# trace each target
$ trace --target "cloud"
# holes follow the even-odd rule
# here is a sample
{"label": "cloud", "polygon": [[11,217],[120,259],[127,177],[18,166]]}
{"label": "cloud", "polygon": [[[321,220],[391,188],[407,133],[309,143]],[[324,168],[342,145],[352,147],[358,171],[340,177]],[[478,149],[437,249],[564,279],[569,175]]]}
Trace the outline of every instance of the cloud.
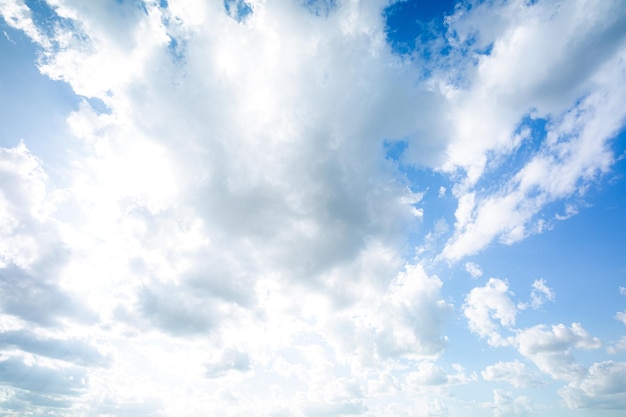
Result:
{"label": "cloud", "polygon": [[467,319],[470,330],[482,337],[487,337],[488,343],[494,346],[505,344],[506,342],[499,333],[499,326],[505,326],[510,328],[515,325],[515,321],[517,313],[517,308],[509,296],[510,292],[506,282],[496,278],[490,278],[485,287],[477,287],[471,290],[467,296],[463,308],[464,315]]}
{"label": "cloud", "polygon": [[2,358],[0,362],[1,375],[0,380],[3,384],[32,393],[35,397],[43,399],[50,398],[53,402],[56,397],[73,397],[78,396],[85,390],[85,371],[71,367],[65,368],[57,368],[40,365],[36,363],[28,363],[22,358],[12,356]]}
{"label": "cloud", "polygon": [[439,355],[445,347],[446,338],[441,335],[441,328],[445,319],[451,312],[452,306],[438,296],[443,282],[436,276],[429,277],[421,265],[412,266],[408,265],[406,271],[400,274],[397,279],[391,286],[381,310],[376,326],[378,330],[376,337],[378,351],[382,356],[397,355],[412,357],[431,357]]}
{"label": "cloud", "polygon": [[[0,13],[8,26],[26,34],[37,46],[39,72],[69,85],[81,101],[67,119],[74,146],[59,158],[36,154],[24,143],[0,149],[0,360],[3,409],[18,413],[96,415],[199,415],[210,409],[221,415],[453,415],[469,403],[449,397],[449,387],[481,383],[474,371],[442,363],[452,331],[446,324],[456,315],[446,264],[481,251],[496,240],[508,245],[549,228],[562,215],[546,215],[555,202],[564,203],[566,215],[576,212],[576,198],[610,169],[614,159],[609,143],[624,123],[624,24],[619,2],[489,2],[458,6],[445,20],[445,31],[415,48],[445,46],[446,53],[429,58],[394,55],[388,42],[383,12],[389,1],[226,1],[179,0],[134,2],[59,0],[32,2],[0,1]],[[511,346],[544,373],[567,384],[562,392],[569,404],[619,404],[602,385],[621,371],[620,364],[584,366],[573,359],[575,349],[597,349],[601,343],[578,324],[516,328],[517,314],[528,306],[537,309],[555,296],[543,278],[534,282],[528,303],[516,303],[508,281],[492,278],[467,293],[462,309],[470,330],[492,346]],[[516,387],[532,386],[539,377],[517,360],[492,364],[482,371],[484,381],[507,381]],[[496,390],[492,404],[495,416],[532,414],[531,400]],[[437,205],[457,201],[453,231],[444,212],[432,228],[428,187],[438,190]],[[395,159],[386,155],[388,143],[407,144]],[[467,261],[464,268],[474,279],[483,276],[479,265]],[[440,178],[445,185],[429,183],[424,174]]]}
{"label": "cloud", "polygon": [[487,381],[505,382],[517,388],[525,388],[531,386],[536,386],[541,384],[540,376],[535,372],[527,368],[525,364],[517,360],[510,362],[497,362],[496,364],[487,366],[481,373],[482,378]]}
{"label": "cloud", "polygon": [[437,387],[446,388],[457,385],[461,385],[470,383],[476,380],[476,374],[467,375],[464,368],[459,364],[453,364],[452,367],[456,373],[446,373],[443,368],[430,361],[426,360],[419,363],[417,367],[417,371],[412,372],[407,375],[406,380],[407,385],[418,392],[428,387]]}
{"label": "cloud", "polygon": [[591,350],[601,348],[601,343],[599,339],[591,336],[579,323],[574,323],[568,327],[563,324],[555,325],[550,328],[543,325],[536,326],[519,331],[515,338],[514,344],[520,353],[535,364],[540,370],[553,378],[568,381],[575,380],[585,375],[586,369],[580,364],[574,361],[572,355],[572,349],[579,349]]}
{"label": "cloud", "polygon": [[[459,202],[455,232],[443,249],[442,258],[453,262],[482,250],[495,239],[506,244],[514,243],[549,226],[537,216],[547,204],[583,194],[586,186],[606,172],[614,159],[609,148],[610,141],[619,131],[624,115],[617,102],[623,93],[617,80],[623,76],[621,57],[625,36],[622,14],[613,14],[610,4],[596,12],[594,19],[587,19],[584,10],[592,5],[586,2],[562,4],[543,2],[528,4],[513,2],[498,5],[492,8],[482,5],[474,13],[466,13],[460,9],[451,19],[451,27],[461,39],[478,39],[478,45],[494,44],[491,54],[479,56],[476,70],[468,81],[469,87],[457,91],[457,137],[449,144],[447,170],[463,169],[467,174],[465,184],[454,189]],[[509,169],[510,177],[505,177],[487,192],[475,193],[474,184],[497,173],[498,166],[533,136],[531,128],[518,128],[525,118],[547,121],[545,139],[522,166]],[[598,59],[586,61],[583,67],[569,64],[591,53]],[[559,51],[559,59],[533,61],[540,56],[553,54],[552,47]],[[558,71],[552,68],[574,68],[557,81],[553,78]],[[480,25],[486,20],[499,22],[491,25]],[[525,71],[526,65],[533,65],[534,71]]]}
{"label": "cloud", "polygon": [[478,278],[482,276],[483,272],[480,267],[480,266],[472,262],[467,262],[465,265],[465,269],[472,277],[473,278]]}
{"label": "cloud", "polygon": [[206,377],[213,378],[221,376],[225,374],[229,371],[235,371],[246,372],[251,366],[248,355],[235,349],[226,349],[218,360],[206,364]]}
{"label": "cloud", "polygon": [[492,405],[494,412],[494,417],[516,417],[531,416],[535,415],[533,400],[525,396],[514,397],[508,392],[501,390],[494,390],[494,400]]}
{"label": "cloud", "polygon": [[555,295],[552,289],[551,289],[546,285],[546,281],[544,279],[540,279],[533,282],[531,295],[528,303],[522,303],[518,304],[518,308],[523,309],[530,307],[534,309],[538,309],[544,304],[545,300],[554,301]]}
{"label": "cloud", "polygon": [[626,336],[622,336],[618,341],[613,343],[612,345],[607,347],[607,352],[610,354],[615,354],[620,353],[626,351]]}
{"label": "cloud", "polygon": [[594,363],[589,369],[587,375],[563,388],[559,392],[570,408],[591,408],[622,409],[626,403],[626,382],[623,377],[626,371],[626,363],[621,362],[603,361],[605,362]]}
{"label": "cloud", "polygon": [[626,325],[626,309],[624,312],[620,312],[616,313],[615,318],[620,321]]}
{"label": "cloud", "polygon": [[14,347],[20,349],[21,351],[56,359],[62,360],[67,362],[84,366],[105,366],[109,364],[109,358],[99,352],[97,348],[87,343],[80,340],[67,340],[45,337],[38,335],[33,332],[26,330],[15,330],[0,332],[0,348]]}

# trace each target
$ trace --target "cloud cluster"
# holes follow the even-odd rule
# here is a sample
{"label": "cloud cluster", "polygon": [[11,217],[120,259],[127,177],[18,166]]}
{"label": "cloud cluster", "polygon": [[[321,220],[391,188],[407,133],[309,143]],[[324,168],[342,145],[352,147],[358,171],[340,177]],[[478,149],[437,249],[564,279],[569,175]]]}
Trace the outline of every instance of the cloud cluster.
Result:
{"label": "cloud cluster", "polygon": [[[620,131],[625,115],[619,103],[622,94],[626,17],[621,13],[613,13],[619,2],[607,2],[600,6],[592,1],[568,2],[551,1],[537,2],[514,1],[479,4],[471,13],[461,7],[450,19],[450,29],[458,42],[469,43],[477,52],[487,47],[491,53],[476,56],[477,65],[466,81],[468,88],[455,90],[451,98],[455,108],[456,133],[448,149],[447,171],[464,170],[466,179],[453,190],[459,200],[454,234],[443,249],[443,258],[454,261],[482,250],[495,239],[508,245],[548,228],[553,220],[566,217],[574,210],[572,206],[552,219],[539,215],[548,204],[584,194],[587,185],[609,170],[614,158],[610,149],[610,141]],[[533,153],[519,166],[514,162],[522,150]],[[494,176],[500,180],[485,190],[484,181]],[[544,135],[546,139],[536,146],[537,135]]]}
{"label": "cloud cluster", "polygon": [[[445,31],[416,49],[445,45],[447,52],[430,57],[395,55],[388,42],[384,12],[390,1],[216,1],[182,0],[127,2],[60,0],[36,2],[0,0],[0,14],[8,27],[24,32],[39,48],[38,68],[44,76],[67,83],[82,102],[67,119],[73,147],[61,162],[33,154],[26,143],[0,149],[0,383],[4,388],[0,408],[16,414],[197,416],[210,410],[217,415],[363,416],[448,415],[452,388],[479,382],[477,373],[461,364],[443,362],[448,340],[446,324],[456,314],[452,298],[445,295],[448,271],[433,273],[430,267],[448,265],[485,249],[494,239],[509,244],[551,227],[551,221],[572,215],[587,186],[609,170],[614,158],[609,145],[624,121],[626,16],[619,1],[502,1],[459,4],[445,20]],[[470,330],[493,347],[512,347],[540,372],[566,384],[560,393],[570,407],[623,407],[622,362],[597,362],[587,367],[573,359],[573,350],[600,348],[600,341],[577,323],[516,328],[517,314],[556,298],[544,279],[534,281],[529,301],[516,301],[507,281],[491,277],[484,286],[468,289],[462,309]],[[438,199],[457,204],[451,236],[438,224],[442,245],[432,245],[433,259],[414,254],[418,233],[428,233],[423,200],[429,185],[413,178],[415,169],[444,175],[452,184],[439,187]],[[484,382],[508,382],[516,388],[539,385],[539,373],[518,360],[488,365],[481,373]],[[529,398],[495,390],[493,415],[532,415],[533,405]],[[546,206],[559,200],[568,204],[565,214],[542,219]],[[464,269],[476,280],[484,274],[479,264],[467,262]],[[62,172],[62,179],[51,181],[46,171]],[[401,144],[398,156],[388,152],[393,144]]]}
{"label": "cloud cluster", "polygon": [[[464,311],[470,330],[482,337],[486,337],[489,344],[496,347],[509,346],[514,347],[520,355],[534,365],[536,370],[531,369],[517,359],[511,362],[498,362],[485,368],[480,374],[485,381],[505,382],[517,388],[543,385],[542,374],[567,383],[559,392],[569,408],[622,408],[624,404],[624,380],[621,374],[624,363],[608,361],[593,363],[589,368],[574,358],[573,351],[578,350],[595,350],[603,346],[599,338],[591,336],[579,323],[573,323],[569,326],[562,324],[548,326],[541,324],[526,328],[515,328],[515,318],[518,312],[526,308],[527,303],[514,303],[507,284],[502,280],[491,278],[484,287],[476,287],[467,296]],[[553,295],[553,291],[547,286],[544,280],[538,280],[533,283],[530,304],[537,300],[535,291]],[[511,408],[513,401],[506,401],[506,415],[521,415]],[[620,350],[620,342],[609,348],[609,352],[616,353]],[[502,327],[508,329],[508,334],[503,336]],[[501,399],[509,397],[501,397],[501,393],[495,396]],[[495,408],[502,401],[495,401]]]}

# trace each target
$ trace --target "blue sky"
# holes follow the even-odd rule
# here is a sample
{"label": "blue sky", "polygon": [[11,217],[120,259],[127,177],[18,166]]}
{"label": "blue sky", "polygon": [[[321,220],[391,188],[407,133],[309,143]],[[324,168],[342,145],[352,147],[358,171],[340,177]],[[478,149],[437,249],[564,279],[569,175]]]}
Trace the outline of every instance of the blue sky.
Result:
{"label": "blue sky", "polygon": [[622,0],[455,1],[241,0],[218,1],[0,0],[0,409],[5,415],[112,416],[305,416],[424,417],[621,416],[626,408],[626,143],[626,9]]}

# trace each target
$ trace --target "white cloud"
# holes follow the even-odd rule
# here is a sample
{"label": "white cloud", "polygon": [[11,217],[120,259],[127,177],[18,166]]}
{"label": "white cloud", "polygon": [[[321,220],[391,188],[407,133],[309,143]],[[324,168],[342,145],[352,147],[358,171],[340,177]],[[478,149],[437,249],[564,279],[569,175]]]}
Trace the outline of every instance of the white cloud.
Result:
{"label": "white cloud", "polygon": [[625,311],[616,313],[615,318],[620,321],[626,325],[626,309]]}
{"label": "white cloud", "polygon": [[[483,4],[468,12],[461,7],[447,20],[452,47],[447,62],[402,59],[390,53],[382,13],[386,0],[303,3],[250,0],[253,13],[240,23],[225,12],[223,2],[183,0],[132,2],[48,0],[46,25],[39,25],[23,1],[0,1],[0,12],[10,27],[25,32],[42,50],[37,66],[48,77],[65,82],[86,99],[66,120],[79,145],[58,162],[34,155],[25,144],[0,148],[0,379],[9,399],[0,405],[24,414],[45,414],[56,406],[71,415],[202,415],[208,408],[218,415],[449,415],[449,387],[477,382],[477,376],[456,363],[449,372],[439,362],[449,342],[445,324],[455,311],[444,291],[446,281],[426,268],[430,260],[414,259],[409,249],[433,212],[419,206],[424,188],[403,171],[403,164],[446,175],[452,185],[439,188],[440,205],[451,195],[458,200],[453,234],[443,251],[437,245],[447,232],[447,219],[438,220],[421,247],[453,262],[483,249],[496,238],[509,244],[543,228],[535,219],[547,203],[570,197],[611,167],[612,156],[606,145],[623,120],[622,14],[614,13],[619,4],[606,2],[590,16],[588,2]],[[583,403],[600,392],[595,378],[583,384],[585,369],[572,359],[572,350],[600,346],[580,325],[514,329],[518,310],[507,282],[494,278],[468,293],[462,310],[472,331],[494,346],[511,345],[546,374],[569,382],[568,398]],[[549,118],[545,142],[517,171],[486,188],[479,184],[530,138],[527,130],[515,133],[522,117]],[[494,364],[483,371],[484,380],[532,385],[535,374],[517,361]],[[532,409],[529,399],[497,391],[493,403],[495,415],[525,415]],[[535,309],[555,296],[544,280],[536,280],[528,303]],[[398,140],[409,143],[399,162],[386,159],[383,143]],[[465,51],[472,36],[480,48],[495,42],[490,56]],[[615,375],[620,366],[598,366],[588,375]],[[483,275],[479,265],[469,262],[464,267],[475,279]],[[437,395],[407,397],[405,390],[418,392],[426,386]],[[45,172],[63,172],[62,181],[51,183]],[[420,65],[437,67],[425,81]],[[596,53],[596,67],[587,63],[587,53]],[[96,110],[98,98],[107,109]]]}
{"label": "white cloud", "polygon": [[377,332],[376,336],[379,353],[384,356],[391,355],[401,355],[411,357],[433,357],[438,355],[444,350],[446,339],[441,334],[441,328],[445,319],[452,311],[452,306],[441,299],[439,293],[443,282],[436,276],[429,277],[420,264],[416,266],[407,266],[406,272],[401,273],[391,287],[376,321]]}
{"label": "white cloud", "polygon": [[[479,56],[477,69],[466,90],[455,91],[453,97],[457,104],[457,133],[448,150],[449,159],[445,169],[452,170],[462,168],[467,174],[465,185],[454,188],[459,201],[455,231],[442,253],[442,258],[454,261],[482,250],[496,238],[507,245],[516,242],[531,234],[543,231],[546,226],[536,215],[549,203],[584,193],[585,186],[607,171],[614,159],[608,144],[620,129],[625,113],[618,103],[622,95],[624,40],[624,17],[612,9],[617,3],[606,2],[599,10],[592,2],[538,2],[530,5],[517,1],[500,4],[492,8],[482,4],[475,12],[467,13],[460,9],[451,19],[451,27],[461,40],[470,37],[478,39],[478,48],[494,41],[492,54]],[[534,119],[544,118],[548,120],[546,139],[533,157],[510,179],[503,178],[499,186],[477,195],[474,186],[480,179],[489,178],[491,166],[496,166],[528,139],[529,132],[514,134],[522,118],[528,114]],[[581,66],[571,63],[590,54],[597,58]],[[594,9],[594,19],[589,19],[585,9]],[[555,68],[567,68],[565,75]]]}
{"label": "white cloud", "polygon": [[494,390],[494,400],[492,405],[494,413],[494,417],[523,417],[536,415],[533,402],[531,399],[525,396],[514,397],[508,392],[501,390]]}
{"label": "white cloud", "polygon": [[610,354],[617,354],[626,351],[626,336],[622,336],[618,341],[614,343],[607,347],[607,352]]}
{"label": "white cloud", "polygon": [[585,377],[570,384],[560,390],[559,393],[564,399],[569,408],[595,408],[622,409],[626,404],[626,380],[623,378],[626,373],[626,363],[620,362],[605,361],[605,362],[594,363],[589,369]]}
{"label": "white cloud", "polygon": [[496,346],[507,343],[499,332],[501,325],[510,328],[515,325],[517,310],[516,306],[510,298],[510,291],[506,282],[496,278],[490,278],[485,286],[472,289],[465,299],[465,303],[463,309],[464,314],[467,319],[470,330],[482,337],[486,337],[489,344]]}
{"label": "white cloud", "polygon": [[472,277],[473,278],[478,278],[482,276],[483,272],[478,264],[471,262],[467,262],[465,265],[465,269]]}
{"label": "white cloud", "polygon": [[573,360],[572,349],[581,349],[590,350],[602,347],[599,339],[591,336],[579,323],[573,323],[570,327],[560,324],[549,328],[543,325],[539,325],[519,331],[515,337],[514,344],[520,353],[535,364],[540,370],[553,378],[568,381],[576,380],[585,375],[586,369],[580,364]]}
{"label": "white cloud", "polygon": [[525,364],[517,360],[510,362],[497,362],[496,364],[487,366],[481,373],[482,378],[487,381],[504,382],[518,388],[525,388],[531,386],[535,386],[541,384],[541,379],[537,373],[527,368]]}
{"label": "white cloud", "polygon": [[530,299],[528,303],[521,303],[517,305],[521,309],[525,309],[529,307],[529,306],[534,309],[538,309],[544,304],[545,300],[554,301],[555,295],[552,289],[547,286],[545,279],[540,279],[533,282],[531,294]]}

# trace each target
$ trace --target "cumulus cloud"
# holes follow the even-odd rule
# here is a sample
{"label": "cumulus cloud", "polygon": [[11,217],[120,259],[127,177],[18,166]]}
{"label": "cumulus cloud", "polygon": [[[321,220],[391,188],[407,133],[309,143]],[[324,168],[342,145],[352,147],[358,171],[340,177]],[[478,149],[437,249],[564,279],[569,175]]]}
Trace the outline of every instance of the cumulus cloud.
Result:
{"label": "cumulus cloud", "polygon": [[531,386],[535,386],[541,384],[541,379],[537,373],[527,368],[525,364],[517,360],[510,362],[497,362],[496,364],[487,366],[481,373],[482,378],[487,381],[504,382],[518,388],[525,388]]}
{"label": "cumulus cloud", "polygon": [[589,369],[587,375],[583,378],[572,383],[561,389],[559,393],[564,399],[570,408],[589,408],[594,407],[612,409],[622,409],[626,401],[626,380],[624,376],[626,373],[626,363],[620,362],[605,361],[605,362],[594,363]]}
{"label": "cumulus cloud", "polygon": [[465,303],[463,309],[464,314],[467,319],[470,330],[482,337],[486,337],[490,345],[496,346],[505,344],[506,340],[502,337],[499,331],[501,325],[510,328],[515,325],[515,321],[517,313],[517,307],[510,297],[511,293],[506,282],[496,278],[490,278],[485,286],[472,289],[465,299]]}
{"label": "cumulus cloud", "polygon": [[573,323],[570,327],[563,324],[554,325],[550,328],[540,325],[522,330],[516,335],[514,343],[520,353],[535,364],[540,370],[554,378],[569,381],[578,379],[586,374],[586,369],[579,363],[575,362],[572,355],[572,349],[582,349],[589,350],[601,348],[601,341],[597,338],[592,336],[578,323]]}

